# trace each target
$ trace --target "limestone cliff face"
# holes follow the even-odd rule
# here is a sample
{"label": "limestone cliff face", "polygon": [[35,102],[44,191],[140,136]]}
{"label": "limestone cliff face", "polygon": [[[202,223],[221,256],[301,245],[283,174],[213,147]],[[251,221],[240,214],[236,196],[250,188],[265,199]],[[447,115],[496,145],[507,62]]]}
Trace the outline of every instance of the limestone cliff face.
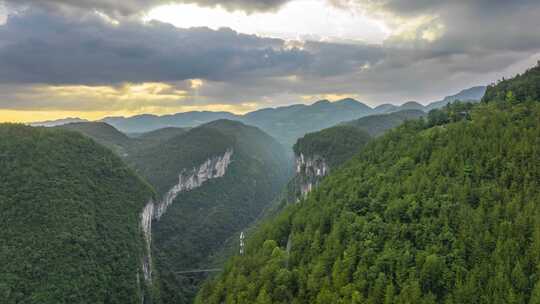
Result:
{"label": "limestone cliff face", "polygon": [[233,150],[229,148],[223,155],[209,159],[200,166],[189,170],[183,170],[179,175],[178,183],[169,190],[164,197],[165,198],[156,205],[155,217],[158,221],[179,194],[179,193],[200,187],[206,181],[214,178],[218,178],[224,176],[231,161]]}
{"label": "limestone cliff face", "polygon": [[199,187],[204,184],[208,180],[224,176],[231,161],[233,153],[233,149],[229,149],[222,155],[207,159],[202,165],[189,169],[184,169],[179,173],[178,182],[164,195],[162,200],[155,202],[151,200],[147,203],[141,214],[141,227],[144,237],[146,245],[142,266],[145,281],[151,283],[152,279],[151,251],[152,233],[152,220],[159,221],[176,198],[181,192],[188,191]]}
{"label": "limestone cliff face", "polygon": [[154,210],[155,206],[153,200],[149,200],[141,214],[141,226],[145,243],[145,252],[142,263],[142,267],[144,278],[146,282],[151,282],[152,280],[151,253],[151,245],[152,237],[151,232],[152,224],[152,220],[154,216]]}
{"label": "limestone cliff face", "polygon": [[325,176],[329,174],[330,169],[326,161],[323,157],[316,155],[305,155],[302,153],[296,156],[296,171],[299,182],[299,188],[300,188],[301,197],[305,197],[308,193],[312,191]]}

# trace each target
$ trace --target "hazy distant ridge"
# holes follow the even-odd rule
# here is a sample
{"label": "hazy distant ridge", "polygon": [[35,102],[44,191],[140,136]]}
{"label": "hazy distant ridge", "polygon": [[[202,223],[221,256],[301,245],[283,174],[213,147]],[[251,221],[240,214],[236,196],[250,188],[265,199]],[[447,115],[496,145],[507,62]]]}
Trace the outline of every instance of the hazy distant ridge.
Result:
{"label": "hazy distant ridge", "polygon": [[[197,126],[213,121],[221,119],[237,120],[260,128],[274,137],[283,144],[291,147],[297,139],[307,133],[321,130],[343,122],[352,120],[371,115],[391,113],[406,110],[417,110],[428,112],[433,109],[441,108],[454,100],[479,101],[485,93],[486,86],[469,88],[451,96],[447,96],[442,100],[431,103],[425,106],[412,100],[399,106],[388,104],[384,104],[373,108],[352,98],[348,98],[333,102],[326,100],[318,101],[310,105],[298,104],[282,107],[261,109],[242,115],[238,115],[228,112],[195,111],[161,116],[146,114],[129,117],[107,117],[100,120],[113,126],[122,132],[130,134],[148,132],[163,128],[174,127],[188,128]],[[76,122],[83,122],[87,120],[77,118],[68,118],[59,120],[33,123],[34,126],[56,126]]]}

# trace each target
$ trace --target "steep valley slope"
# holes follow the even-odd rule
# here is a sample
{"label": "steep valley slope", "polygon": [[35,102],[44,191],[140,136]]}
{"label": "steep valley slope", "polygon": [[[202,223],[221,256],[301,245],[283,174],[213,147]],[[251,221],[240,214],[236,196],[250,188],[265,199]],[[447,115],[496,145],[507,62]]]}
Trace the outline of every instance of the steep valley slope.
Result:
{"label": "steep valley slope", "polygon": [[0,274],[0,303],[37,303],[41,304],[74,303],[140,303],[144,299],[150,300],[155,296],[152,281],[145,279],[143,264],[149,253],[144,237],[141,213],[146,203],[155,197],[153,190],[114,154],[92,140],[75,132],[55,129],[35,128],[18,125],[2,124],[0,128],[0,257],[2,263]]}
{"label": "steep valley slope", "polygon": [[350,160],[323,180],[318,188],[297,204],[291,205],[259,227],[247,240],[247,253],[230,259],[223,273],[207,283],[199,292],[196,303],[484,303],[540,303],[540,140],[540,103],[533,101],[540,90],[537,74],[540,68],[535,68],[511,81],[506,81],[489,88],[483,103],[476,106],[458,103],[422,119],[411,121],[373,140]]}
{"label": "steep valley slope", "polygon": [[426,116],[425,112],[418,110],[404,110],[386,114],[380,114],[367,116],[354,120],[341,123],[339,125],[316,132],[310,133],[298,139],[293,148],[295,159],[296,174],[287,187],[287,201],[292,202],[304,197],[316,187],[331,171],[336,169],[356,154],[372,139],[383,134],[387,131],[400,125],[408,120],[413,120]]}
{"label": "steep valley slope", "polygon": [[[182,275],[177,272],[201,268],[220,267],[218,256],[222,255],[227,240],[238,235],[255,220],[279,193],[289,178],[291,163],[284,148],[272,138],[258,129],[235,121],[219,120],[191,129],[163,129],[140,135],[135,138],[120,136],[114,128],[104,123],[90,123],[66,125],[60,128],[76,129],[113,149],[157,190],[158,197],[148,208],[152,219],[151,223],[153,255],[157,267],[153,270],[159,278],[160,291],[164,303],[190,303],[199,283],[205,276],[200,274]],[[104,132],[96,133],[96,128]]]}

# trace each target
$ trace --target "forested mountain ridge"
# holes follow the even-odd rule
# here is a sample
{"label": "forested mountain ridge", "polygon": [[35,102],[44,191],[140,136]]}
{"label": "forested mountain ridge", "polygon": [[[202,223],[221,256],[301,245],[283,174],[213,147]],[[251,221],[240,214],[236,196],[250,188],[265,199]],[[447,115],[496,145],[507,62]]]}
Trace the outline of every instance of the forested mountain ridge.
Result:
{"label": "forested mountain ridge", "polygon": [[188,191],[179,193],[165,214],[154,226],[155,257],[161,277],[164,303],[190,303],[196,290],[200,277],[178,275],[177,272],[184,270],[221,266],[215,263],[215,255],[220,254],[227,239],[234,236],[237,238],[240,232],[256,220],[263,211],[277,196],[289,178],[289,162],[283,147],[272,138],[257,128],[233,121],[221,120],[203,125],[190,131],[186,135],[195,131],[218,135],[204,141],[215,146],[224,140],[223,146],[232,151],[226,172],[222,177],[206,181],[202,186]]}
{"label": "forested mountain ridge", "polygon": [[289,193],[288,201],[295,201],[302,197],[304,197],[318,185],[322,179],[341,164],[358,152],[371,138],[368,133],[358,128],[344,125],[340,125],[322,130],[318,132],[307,134],[296,142],[293,148],[295,156],[296,170],[296,175],[293,180],[289,183]]}
{"label": "forested mountain ridge", "polygon": [[315,156],[320,157],[327,163],[329,167],[336,167],[343,163],[357,153],[361,147],[365,145],[371,138],[367,132],[359,128],[348,125],[341,125],[322,130],[318,132],[310,133],[299,139],[297,141],[293,148],[294,152],[297,157],[304,154],[304,157],[311,157]]}
{"label": "forested mountain ridge", "polygon": [[438,120],[439,115],[407,123],[370,142],[358,155],[328,177],[303,201],[291,206],[259,228],[247,241],[247,254],[230,260],[224,272],[200,290],[196,303],[514,303],[540,303],[540,128],[540,104],[532,102],[513,104],[503,102],[482,104],[472,108],[460,105],[447,109],[446,120]]}
{"label": "forested mountain ridge", "polygon": [[216,120],[221,119],[235,119],[237,115],[227,112],[194,111],[193,111],[191,112],[179,113],[160,116],[148,114],[139,115],[127,118],[123,117],[107,117],[102,119],[101,121],[109,124],[121,131],[127,133],[142,133],[164,128],[167,127],[191,127],[196,126]]}
{"label": "forested mountain ridge", "polygon": [[155,196],[154,191],[115,155],[107,149],[75,132],[55,129],[36,128],[19,125],[2,124],[0,128],[0,257],[2,264],[0,275],[0,297],[3,303],[140,303],[142,298],[151,291],[150,286],[146,286],[142,271],[142,260],[146,252],[141,227],[141,212],[146,203]]}
{"label": "forested mountain ridge", "polygon": [[372,115],[361,118],[351,121],[344,122],[343,125],[353,126],[366,132],[371,136],[375,137],[381,135],[388,130],[398,126],[407,120],[417,119],[426,115],[426,113],[422,111],[412,109],[414,110],[404,110],[386,114]]}
{"label": "forested mountain ridge", "polygon": [[127,153],[127,150],[130,150],[134,144],[134,141],[126,135],[110,125],[102,122],[75,122],[55,127],[58,128],[70,130],[82,133],[87,136],[88,136],[104,146],[108,147],[117,153],[123,155]]}
{"label": "forested mountain ridge", "polygon": [[443,108],[445,106],[456,101],[469,102],[479,102],[485,94],[487,87],[485,86],[476,86],[461,91],[457,94],[445,97],[443,100],[435,102],[429,103],[426,107],[427,112],[432,111],[431,110]]}
{"label": "forested mountain ridge", "polygon": [[222,154],[233,145],[233,139],[222,132],[211,128],[200,127],[191,129],[167,128],[140,134],[135,137],[129,137],[109,124],[101,122],[69,123],[56,128],[77,131],[91,138],[114,151],[152,184],[160,195],[164,194],[178,182],[178,174],[185,169],[191,169],[200,165],[212,157]]}
{"label": "forested mountain ridge", "polygon": [[488,86],[486,93],[482,99],[483,102],[504,101],[511,103],[515,103],[527,101],[540,101],[540,60],[536,66],[528,70],[522,74],[520,74],[513,78],[509,79],[504,79],[492,85]]}
{"label": "forested mountain ridge", "polygon": [[190,128],[166,127],[165,128],[159,129],[152,131],[143,133],[131,134],[129,135],[141,141],[146,142],[152,142],[155,144],[174,138],[176,136],[186,133]]}
{"label": "forested mountain ridge", "polygon": [[359,151],[372,137],[379,136],[388,130],[396,127],[408,120],[418,119],[427,115],[425,112],[418,110],[404,110],[386,114],[371,115],[354,120],[345,122],[333,127],[321,130],[317,132],[309,133],[298,139],[293,148],[294,153],[298,157],[302,154],[305,156],[318,156],[323,158],[330,167],[337,167],[349,159]]}
{"label": "forested mountain ridge", "polygon": [[317,186],[324,177],[329,174],[331,170],[335,169],[348,160],[370,141],[372,137],[379,136],[389,129],[396,127],[407,120],[416,119],[425,116],[425,112],[418,110],[402,110],[394,113],[373,115],[342,123],[337,126],[329,128],[316,132],[307,134],[298,140],[293,147],[296,165],[296,175],[287,187],[287,202],[295,201],[300,197],[307,195],[313,188]]}
{"label": "forested mountain ridge", "polygon": [[215,255],[220,255],[227,239],[244,229],[255,220],[279,193],[290,175],[290,162],[283,147],[272,138],[257,128],[236,121],[218,120],[190,129],[169,128],[138,135],[134,137],[116,136],[121,133],[108,124],[95,122],[62,126],[61,128],[75,129],[109,147],[123,147],[115,150],[131,166],[157,190],[157,198],[148,210],[151,221],[151,238],[156,269],[151,270],[157,274],[157,279],[164,303],[190,303],[199,281],[205,277],[200,275],[193,277],[179,275],[175,272],[197,268],[220,267]]}

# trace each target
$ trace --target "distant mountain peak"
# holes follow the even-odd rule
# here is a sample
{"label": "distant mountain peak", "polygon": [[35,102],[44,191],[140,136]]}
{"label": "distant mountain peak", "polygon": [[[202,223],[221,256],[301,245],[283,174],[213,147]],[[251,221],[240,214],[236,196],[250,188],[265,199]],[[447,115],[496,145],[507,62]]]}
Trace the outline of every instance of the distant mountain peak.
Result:
{"label": "distant mountain peak", "polygon": [[335,102],[334,103],[334,104],[347,106],[352,107],[358,107],[362,108],[366,110],[370,110],[373,109],[369,106],[355,99],[351,98],[346,98],[344,99],[339,100]]}
{"label": "distant mountain peak", "polygon": [[486,91],[487,87],[485,86],[476,86],[466,89],[462,90],[458,93],[454,95],[447,96],[442,100],[431,103],[425,107],[428,111],[431,110],[444,107],[444,106],[457,100],[466,101],[480,101],[484,95]]}
{"label": "distant mountain peak", "polygon": [[50,120],[46,121],[36,122],[29,123],[30,126],[33,126],[38,127],[36,126],[51,127],[58,126],[67,124],[72,123],[88,122],[88,120],[79,118],[77,117],[69,117],[67,118],[60,119],[54,120]]}
{"label": "distant mountain peak", "polygon": [[410,101],[406,102],[403,104],[401,105],[404,106],[422,106],[421,104],[415,101]]}
{"label": "distant mountain peak", "polygon": [[355,104],[362,103],[357,100],[352,98],[346,98],[339,100],[334,103],[336,103]]}
{"label": "distant mountain peak", "polygon": [[317,101],[316,102],[312,104],[312,106],[327,105],[332,103],[329,100],[325,99]]}

